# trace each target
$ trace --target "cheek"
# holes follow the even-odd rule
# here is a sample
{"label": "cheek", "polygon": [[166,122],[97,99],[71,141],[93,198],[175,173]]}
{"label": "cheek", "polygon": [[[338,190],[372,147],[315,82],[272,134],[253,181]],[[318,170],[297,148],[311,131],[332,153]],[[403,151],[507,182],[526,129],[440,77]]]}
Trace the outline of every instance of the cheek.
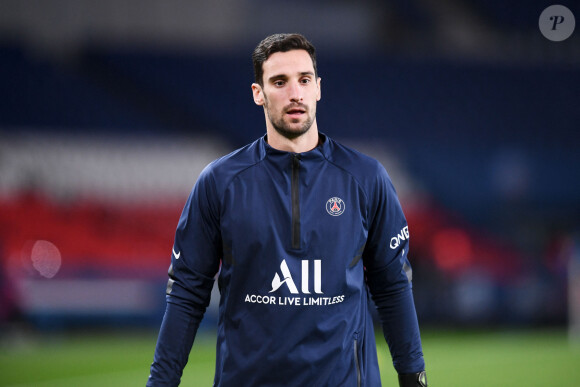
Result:
{"label": "cheek", "polygon": [[[272,106],[273,101],[273,97],[271,94],[267,95],[264,92],[263,95],[263,99],[264,107],[268,108],[269,110]],[[275,96],[274,99],[275,101]]]}
{"label": "cheek", "polygon": [[316,93],[316,101],[320,101],[321,97],[321,92],[320,88],[317,88]]}
{"label": "cheek", "polygon": [[278,113],[281,109],[280,108],[281,104],[276,100],[275,95],[274,97],[270,96],[269,98],[265,99],[264,100],[264,104],[268,109],[269,110],[274,113]]}

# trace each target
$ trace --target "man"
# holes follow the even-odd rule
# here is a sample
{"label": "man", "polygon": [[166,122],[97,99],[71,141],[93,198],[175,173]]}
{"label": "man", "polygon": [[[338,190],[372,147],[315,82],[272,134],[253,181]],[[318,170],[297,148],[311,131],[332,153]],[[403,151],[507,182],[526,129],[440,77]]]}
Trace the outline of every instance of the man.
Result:
{"label": "man", "polygon": [[255,49],[253,55],[255,78],[252,90],[255,103],[264,109],[267,134],[251,144],[213,162],[202,172],[186,204],[178,224],[170,267],[166,309],[147,386],[171,386],[178,385],[199,325],[209,301],[215,275],[219,272],[220,298],[215,378],[214,386],[230,387],[263,386],[372,386],[381,386],[372,319],[368,309],[369,297],[374,300],[399,378],[400,386],[426,386],[421,342],[411,287],[407,224],[394,189],[385,170],[377,161],[339,144],[317,130],[316,106],[321,97],[321,79],[317,74],[315,49],[301,34],[276,34],[266,38]]}

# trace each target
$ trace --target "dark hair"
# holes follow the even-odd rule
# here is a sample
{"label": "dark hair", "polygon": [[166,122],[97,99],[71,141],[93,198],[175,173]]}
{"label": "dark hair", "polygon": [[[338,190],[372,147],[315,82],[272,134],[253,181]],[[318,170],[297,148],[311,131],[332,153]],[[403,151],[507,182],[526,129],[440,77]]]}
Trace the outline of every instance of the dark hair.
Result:
{"label": "dark hair", "polygon": [[257,47],[253,50],[252,58],[254,69],[254,81],[263,87],[263,64],[273,53],[280,52],[284,52],[301,49],[307,51],[312,60],[315,74],[317,77],[316,52],[315,47],[302,35],[297,33],[289,34],[274,34],[267,37],[259,43]]}

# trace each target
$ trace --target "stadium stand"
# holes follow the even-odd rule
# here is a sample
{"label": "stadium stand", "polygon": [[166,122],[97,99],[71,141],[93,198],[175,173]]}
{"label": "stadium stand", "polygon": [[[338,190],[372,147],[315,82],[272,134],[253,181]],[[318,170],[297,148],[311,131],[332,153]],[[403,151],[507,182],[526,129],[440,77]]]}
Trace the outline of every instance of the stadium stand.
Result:
{"label": "stadium stand", "polygon": [[[551,256],[558,256],[560,232],[578,229],[580,186],[578,175],[578,131],[580,96],[572,85],[580,84],[580,70],[572,64],[450,60],[440,57],[392,57],[386,51],[352,56],[321,54],[318,67],[323,79],[323,98],[318,111],[319,127],[329,135],[375,154],[386,164],[401,194],[411,229],[417,283],[418,309],[427,323],[474,317],[479,305],[493,321],[561,322],[565,317],[561,264],[542,262],[548,248]],[[89,279],[131,278],[149,281],[158,288],[163,281],[175,227],[183,202],[202,167],[212,159],[263,134],[262,112],[254,106],[250,92],[252,73],[248,56],[200,53],[186,50],[154,50],[86,45],[70,57],[52,58],[25,49],[19,44],[0,45],[0,100],[0,255],[6,273],[24,278],[25,287],[47,282],[32,260],[34,241],[48,241],[58,249],[62,263],[54,280]],[[422,8],[399,1],[393,7],[420,26],[432,17]],[[526,288],[536,296],[519,309],[509,310],[510,300],[525,298]],[[475,2],[472,7],[500,9],[499,2]],[[500,12],[492,11],[492,24],[505,25]],[[445,299],[433,299],[432,288],[442,289]],[[22,305],[40,305],[38,298]]]}

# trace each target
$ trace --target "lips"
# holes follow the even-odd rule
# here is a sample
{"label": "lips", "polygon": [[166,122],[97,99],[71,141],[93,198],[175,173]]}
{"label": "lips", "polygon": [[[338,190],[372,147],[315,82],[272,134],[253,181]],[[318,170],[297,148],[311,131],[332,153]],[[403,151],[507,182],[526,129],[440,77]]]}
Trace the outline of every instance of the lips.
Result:
{"label": "lips", "polygon": [[290,115],[297,115],[304,114],[306,111],[306,109],[298,107],[294,107],[286,110],[286,113]]}

